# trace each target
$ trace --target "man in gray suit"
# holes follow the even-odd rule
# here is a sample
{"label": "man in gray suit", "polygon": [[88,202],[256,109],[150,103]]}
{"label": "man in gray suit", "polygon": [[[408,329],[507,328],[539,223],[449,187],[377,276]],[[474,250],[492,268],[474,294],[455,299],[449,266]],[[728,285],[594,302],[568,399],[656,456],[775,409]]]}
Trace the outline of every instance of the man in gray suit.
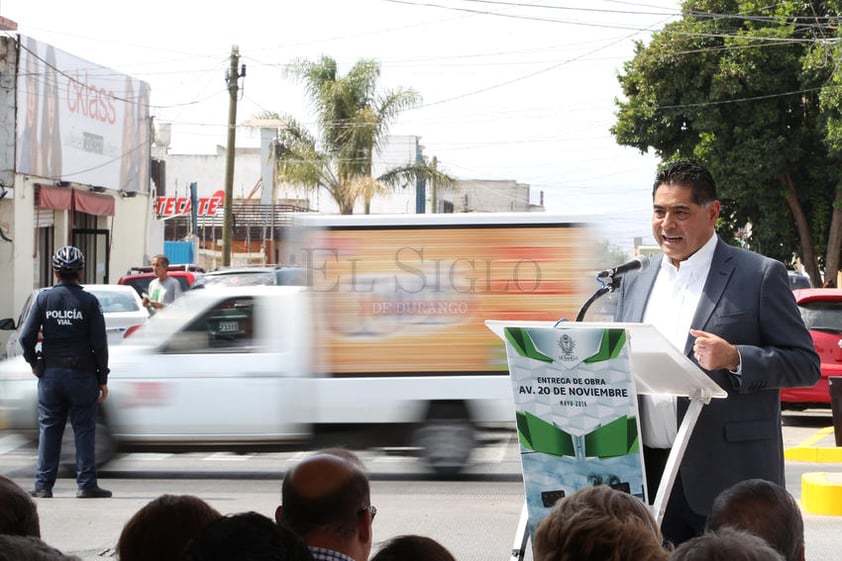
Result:
{"label": "man in gray suit", "polygon": [[[702,410],[686,450],[661,524],[664,536],[676,545],[702,533],[715,496],[725,489],[744,479],[761,478],[784,486],[784,467],[779,388],[815,385],[820,375],[819,360],[797,308],[783,264],[755,253],[728,245],[716,237],[715,226],[720,212],[715,183],[709,171],[693,162],[678,162],[658,173],[653,189],[653,235],[663,252],[647,270],[623,276],[615,320],[651,323],[729,393],[727,398],[711,400]],[[676,415],[653,415],[644,408],[641,417],[648,489],[654,494],[675,434]],[[678,400],[678,417],[686,410],[686,399]]]}

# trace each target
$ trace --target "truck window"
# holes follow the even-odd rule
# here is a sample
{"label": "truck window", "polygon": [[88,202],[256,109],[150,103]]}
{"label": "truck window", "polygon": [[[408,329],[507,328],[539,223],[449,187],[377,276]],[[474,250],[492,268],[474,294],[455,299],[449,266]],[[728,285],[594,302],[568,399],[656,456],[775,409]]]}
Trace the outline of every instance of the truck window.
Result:
{"label": "truck window", "polygon": [[249,297],[241,297],[224,300],[192,321],[182,330],[176,333],[168,343],[164,351],[166,353],[188,354],[230,352],[247,352],[254,347],[253,317],[254,307],[253,299]]}

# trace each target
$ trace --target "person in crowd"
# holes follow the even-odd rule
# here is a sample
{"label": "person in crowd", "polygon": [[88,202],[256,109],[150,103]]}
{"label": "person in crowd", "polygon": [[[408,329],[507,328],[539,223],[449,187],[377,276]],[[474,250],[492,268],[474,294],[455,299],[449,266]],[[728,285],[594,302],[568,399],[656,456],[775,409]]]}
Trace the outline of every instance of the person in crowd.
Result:
{"label": "person in crowd", "polygon": [[717,531],[724,527],[730,527],[748,531],[762,538],[782,555],[786,561],[805,561],[804,524],[800,508],[790,493],[784,488],[774,483],[760,479],[750,479],[738,483],[720,493],[714,501],[707,525],[707,531]]}
{"label": "person in crowd", "polygon": [[143,296],[143,306],[157,310],[164,308],[183,294],[178,279],[168,276],[169,259],[164,255],[156,255],[152,260],[153,273],[157,276],[150,283],[148,288],[149,292]]}
{"label": "person in crowd", "polygon": [[[724,489],[741,480],[758,477],[784,485],[784,464],[780,414],[780,388],[813,385],[820,378],[819,359],[792,295],[785,266],[777,261],[720,241],[715,231],[721,208],[714,179],[708,170],[694,162],[679,161],[658,172],[653,189],[652,234],[663,251],[646,270],[627,273],[622,279],[615,320],[650,323],[728,393],[727,399],[714,399],[702,409],[686,449],[663,516],[662,532],[675,545],[702,533],[714,499]],[[688,400],[665,396],[673,407],[653,407],[649,397],[642,397],[641,421],[648,490],[653,498],[676,434],[676,423],[686,409]]]}
{"label": "person in crowd", "polygon": [[244,512],[223,517],[208,524],[192,542],[188,543],[182,561],[312,561],[313,557],[304,541],[290,529],[277,524],[270,518],[255,512]]}
{"label": "person in crowd", "polygon": [[59,550],[48,545],[39,538],[32,536],[4,535],[0,534],[0,561],[82,561],[79,557],[71,555],[65,555]]}
{"label": "person in crowd", "polygon": [[340,446],[335,446],[322,449],[313,454],[327,454],[334,455],[349,461],[363,471],[366,472],[366,467],[360,456],[350,449]]}
{"label": "person in crowd", "polygon": [[146,504],[134,514],[124,526],[118,540],[116,551],[120,561],[178,561],[189,541],[197,536],[205,526],[222,517],[220,513],[200,498],[190,495],[176,495],[164,494]]}
{"label": "person in crowd", "polygon": [[749,532],[725,527],[716,532],[712,532],[690,539],[675,549],[668,561],[784,561],[783,557],[762,539]]}
{"label": "person in crowd", "polygon": [[40,538],[40,521],[36,506],[29,494],[16,483],[7,477],[0,475],[0,534],[9,535],[29,536]]}
{"label": "person in crowd", "polygon": [[[98,486],[95,452],[95,434],[99,403],[107,399],[108,351],[105,323],[100,303],[94,295],[83,290],[80,281],[85,264],[84,254],[77,247],[65,246],[56,251],[52,259],[52,265],[58,284],[38,294],[19,339],[25,359],[38,377],[38,412],[39,428],[38,459],[33,496],[40,498],[51,498],[58,471],[62,438],[69,415],[74,434],[76,455],[78,498],[108,498],[111,492]],[[42,332],[42,355],[40,359],[35,348]]]}
{"label": "person in crowd", "polygon": [[276,509],[275,518],[278,523],[287,527],[301,536],[310,548],[316,561],[368,561],[372,543],[372,523],[377,511],[370,501],[370,490],[369,481],[363,470],[354,462],[332,453],[317,453],[303,460],[285,474],[282,484],[282,504]]}
{"label": "person in crowd", "polygon": [[584,487],[558,500],[548,515],[537,524],[533,544],[534,561],[666,561],[670,552],[663,546],[663,538],[657,523],[647,506],[640,499],[606,485],[596,485],[589,487]]}
{"label": "person in crowd", "polygon": [[456,561],[453,555],[440,543],[429,537],[417,535],[401,535],[388,540],[371,559],[371,561]]}

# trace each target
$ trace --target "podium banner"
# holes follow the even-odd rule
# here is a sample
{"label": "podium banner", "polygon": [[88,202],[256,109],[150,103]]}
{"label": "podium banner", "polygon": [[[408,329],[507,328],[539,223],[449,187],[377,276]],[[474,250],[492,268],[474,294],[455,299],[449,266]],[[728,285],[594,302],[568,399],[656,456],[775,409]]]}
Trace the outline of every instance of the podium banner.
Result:
{"label": "podium banner", "polygon": [[586,486],[607,484],[647,501],[635,387],[626,330],[621,328],[583,327],[579,324],[570,324],[560,327],[503,327],[512,384],[528,515],[528,531],[531,539],[538,521],[547,515],[558,499]]}

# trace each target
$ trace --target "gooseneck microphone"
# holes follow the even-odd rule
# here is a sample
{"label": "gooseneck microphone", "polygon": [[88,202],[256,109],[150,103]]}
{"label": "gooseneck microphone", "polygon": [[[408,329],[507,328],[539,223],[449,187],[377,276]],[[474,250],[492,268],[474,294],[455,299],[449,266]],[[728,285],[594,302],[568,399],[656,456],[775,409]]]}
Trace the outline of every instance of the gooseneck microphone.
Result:
{"label": "gooseneck microphone", "polygon": [[598,273],[597,277],[598,279],[607,278],[612,278],[620,276],[628,272],[636,270],[645,271],[648,269],[650,261],[647,256],[640,256],[623,264],[613,268],[604,270]]}

